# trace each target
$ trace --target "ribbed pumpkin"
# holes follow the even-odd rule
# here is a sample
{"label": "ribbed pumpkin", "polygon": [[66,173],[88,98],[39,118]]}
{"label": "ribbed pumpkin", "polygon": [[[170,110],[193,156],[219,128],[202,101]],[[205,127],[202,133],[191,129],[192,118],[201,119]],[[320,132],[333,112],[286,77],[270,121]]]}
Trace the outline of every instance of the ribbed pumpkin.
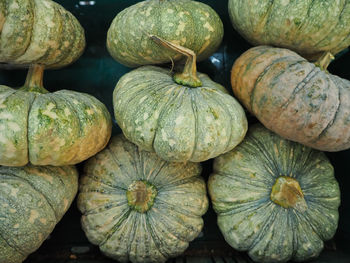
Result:
{"label": "ribbed pumpkin", "polygon": [[44,65],[47,68],[58,68],[69,64],[76,60],[83,52],[85,44],[84,30],[76,19],[72,14],[56,3],[50,0],[2,0],[0,3],[0,62],[23,65],[38,64]]}
{"label": "ribbed pumpkin", "polygon": [[269,45],[291,49],[310,59],[315,59],[319,57],[326,51],[336,54],[350,45],[350,2],[347,0],[305,0],[301,1],[281,0],[229,0],[228,7],[231,20],[235,29],[246,39],[254,45]]}
{"label": "ribbed pumpkin", "polygon": [[95,98],[90,95],[73,91],[61,90],[50,94],[43,86],[43,66],[32,66],[29,71],[25,85],[21,88],[16,90],[6,86],[0,86],[0,165],[11,166],[23,166],[29,162],[36,165],[53,165],[58,166],[78,163],[92,156],[104,148],[107,144],[111,134],[111,117],[105,106]]}
{"label": "ribbed pumpkin", "polygon": [[328,73],[326,69],[332,57],[328,52],[315,64],[310,63],[292,51],[264,46],[260,46],[249,50],[240,57],[235,63],[232,70],[231,81],[234,93],[239,100],[269,129],[286,138],[320,150],[329,151],[339,151],[350,147],[350,81],[338,77]]}
{"label": "ribbed pumpkin", "polygon": [[107,41],[107,46],[110,53],[117,61],[127,66],[132,67],[143,65],[164,63],[180,59],[181,55],[173,51],[164,48],[158,45],[148,38],[149,35],[156,35],[166,40],[193,50],[197,55],[199,60],[203,60],[214,53],[222,41],[223,35],[223,25],[218,15],[212,8],[205,4],[200,2],[188,0],[150,0],[143,1],[127,8],[118,14],[113,21],[108,32]]}
{"label": "ribbed pumpkin", "polygon": [[72,166],[55,167],[49,166],[42,166],[38,167],[30,165],[18,168],[12,167],[0,167],[0,263],[19,263],[25,260],[28,255],[38,249],[53,230],[55,226],[65,213],[71,204],[78,190],[78,174],[76,169]]}
{"label": "ribbed pumpkin", "polygon": [[78,199],[78,206],[83,214],[82,221],[83,228],[88,238],[93,244],[98,245],[104,254],[121,262],[165,262],[167,258],[179,255],[187,248],[189,243],[199,234],[203,226],[203,221],[201,217],[206,211],[208,206],[205,183],[200,176],[201,168],[199,164],[191,163],[169,163],[161,159],[154,153],[142,151],[135,145],[126,140],[124,136],[120,135],[113,138],[107,148],[89,160],[85,166],[85,173],[80,182],[80,193]]}
{"label": "ribbed pumpkin", "polygon": [[188,61],[182,74],[177,73],[173,74],[169,70],[153,66],[144,66],[128,73],[119,80],[113,94],[113,98],[115,117],[125,136],[131,141],[147,151],[154,151],[162,158],[168,161],[187,161],[200,162],[217,156],[232,149],[243,139],[247,129],[247,121],[243,109],[235,99],[229,95],[225,88],[211,80],[207,75],[200,73],[196,75],[195,55],[192,51],[158,38],[154,38],[164,44],[188,56]]}
{"label": "ribbed pumpkin", "polygon": [[318,256],[323,247],[323,241],[332,238],[336,230],[338,221],[338,209],[340,202],[339,186],[333,175],[334,171],[332,166],[323,153],[281,138],[260,125],[250,127],[245,140],[233,150],[215,159],[214,164],[214,173],[209,177],[208,187],[214,208],[218,215],[218,224],[227,242],[236,249],[249,252],[250,257],[257,262],[285,262],[291,259],[298,261],[303,261]]}

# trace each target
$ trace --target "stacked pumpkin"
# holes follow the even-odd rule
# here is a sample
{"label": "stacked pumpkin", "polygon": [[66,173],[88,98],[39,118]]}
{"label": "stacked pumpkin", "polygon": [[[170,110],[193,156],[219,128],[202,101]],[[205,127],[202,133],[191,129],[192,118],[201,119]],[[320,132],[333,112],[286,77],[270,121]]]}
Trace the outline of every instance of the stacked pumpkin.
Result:
{"label": "stacked pumpkin", "polygon": [[[240,143],[247,131],[247,121],[242,107],[222,86],[214,82],[205,74],[196,72],[196,59],[202,60],[208,57],[218,48],[223,36],[223,25],[215,11],[203,3],[188,0],[170,1],[151,0],[138,3],[120,12],[113,21],[108,32],[107,41],[108,50],[115,59],[126,66],[141,66],[123,76],[116,85],[113,95],[115,117],[124,134],[113,138],[106,149],[91,159],[85,166],[85,174],[81,181],[78,205],[83,214],[82,224],[88,238],[93,243],[99,246],[103,253],[122,262],[165,262],[167,258],[179,255],[187,248],[190,241],[197,237],[203,226],[202,216],[208,208],[205,182],[200,176],[201,168],[199,162],[215,157],[230,150]],[[172,61],[185,63],[183,73],[173,73],[170,69],[149,65],[169,62]]]}
{"label": "stacked pumpkin", "polygon": [[[337,151],[349,148],[350,127],[349,122],[350,115],[348,101],[350,82],[328,73],[326,69],[335,54],[350,45],[350,1],[247,1],[229,0],[229,12],[234,28],[251,43],[257,45],[270,45],[292,49],[275,48],[270,46],[258,46],[247,51],[236,61],[232,68],[231,81],[234,94],[267,128],[278,134],[274,134],[260,125],[251,127],[245,141],[232,151],[217,158],[214,163],[214,172],[209,181],[209,189],[214,208],[218,214],[218,224],[227,242],[238,250],[248,251],[253,260],[259,262],[285,262],[289,260],[303,261],[318,256],[323,247],[323,241],[332,238],[337,227],[340,198],[339,187],[334,177],[333,168],[324,154],[283,138],[298,142],[319,150]],[[317,60],[314,64],[309,62],[294,51],[312,60]]]}
{"label": "stacked pumpkin", "polygon": [[[84,30],[72,14],[51,0],[9,0],[0,2],[0,62],[29,68],[27,79],[23,87],[16,89],[0,85],[0,166],[0,193],[0,263],[20,263],[41,245],[70,206],[78,190],[78,172],[73,165],[90,157],[105,147],[111,135],[111,118],[105,106],[91,95],[65,90],[49,93],[43,86],[43,74],[45,68],[60,68],[73,62],[81,55],[85,46]],[[97,128],[100,134],[95,134]]]}

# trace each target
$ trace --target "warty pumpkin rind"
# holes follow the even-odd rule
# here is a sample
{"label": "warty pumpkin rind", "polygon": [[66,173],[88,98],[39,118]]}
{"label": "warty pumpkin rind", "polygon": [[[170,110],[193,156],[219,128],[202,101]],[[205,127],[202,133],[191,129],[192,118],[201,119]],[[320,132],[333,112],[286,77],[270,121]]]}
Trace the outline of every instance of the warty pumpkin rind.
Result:
{"label": "warty pumpkin rind", "polygon": [[200,162],[217,156],[232,149],[243,139],[247,129],[247,122],[244,111],[238,102],[228,93],[224,87],[212,81],[207,75],[199,73],[198,77],[203,82],[203,87],[193,88],[174,83],[172,74],[169,70],[153,66],[145,66],[125,74],[118,82],[113,94],[113,100],[115,117],[125,136],[131,141],[143,149],[149,151],[154,151],[162,158],[168,161],[175,161],[180,162],[187,161]]}
{"label": "warty pumpkin rind", "polygon": [[197,55],[198,60],[202,60],[213,54],[219,46],[223,37],[223,25],[220,18],[214,10],[204,3],[188,0],[152,0],[150,1],[143,1],[125,9],[119,13],[113,21],[108,32],[107,39],[107,46],[110,53],[117,61],[129,67],[133,67],[150,64],[159,64],[181,59],[181,55],[173,51],[168,50],[154,43],[149,37],[149,35],[155,35],[166,40],[193,50]]}
{"label": "warty pumpkin rind", "polygon": [[[338,208],[340,204],[340,192],[338,184],[334,177],[334,170],[329,161],[323,153],[293,142],[283,139],[260,125],[256,125],[249,128],[248,134],[243,142],[233,150],[216,158],[214,162],[214,170],[208,181],[208,187],[213,206],[218,215],[218,224],[227,242],[236,249],[248,252],[254,261],[261,262],[285,262],[291,259],[298,261],[303,261],[318,256],[323,247],[323,241],[332,238],[336,230],[338,221]],[[307,207],[306,211],[302,212],[292,208],[285,208],[271,201],[270,196],[273,185],[280,176],[287,176],[297,180],[303,192]]]}
{"label": "warty pumpkin rind", "polygon": [[326,51],[336,54],[346,48],[350,45],[350,2],[347,0],[308,0],[300,1],[278,0],[271,1],[267,0],[256,1],[252,0],[229,0],[228,8],[231,20],[234,27],[244,38],[254,45],[269,45],[291,49],[308,58],[315,60]]}
{"label": "warty pumpkin rind", "polygon": [[38,167],[30,165],[23,167],[0,167],[0,263],[18,263],[23,261],[31,253],[38,249],[46,239],[60,220],[71,204],[78,190],[78,174],[76,168],[72,166],[55,167],[49,166],[42,166]]}
{"label": "warty pumpkin rind", "polygon": [[47,68],[59,68],[68,65],[80,57],[85,47],[85,38],[84,31],[80,24],[73,15],[58,4],[50,0],[7,0],[0,5],[0,62],[21,65],[39,64],[43,65]]}
{"label": "warty pumpkin rind", "polygon": [[[93,244],[98,245],[104,254],[121,262],[165,262],[167,258],[179,255],[188,247],[188,243],[198,236],[203,226],[203,221],[201,217],[206,211],[208,206],[205,183],[200,176],[201,168],[199,164],[191,163],[169,163],[159,158],[156,154],[140,150],[137,146],[126,140],[123,135],[112,138],[108,147],[92,158],[86,163],[84,176],[80,179],[80,192],[78,198],[78,207],[83,214],[82,219],[82,226],[88,238]],[[147,212],[142,213],[135,210],[128,205],[127,195],[128,187],[139,180],[144,180],[153,185],[157,190],[153,205]]]}
{"label": "warty pumpkin rind", "polygon": [[112,124],[110,115],[104,104],[99,101],[91,95],[74,91],[62,90],[52,93],[43,94],[27,92],[21,90],[17,90],[4,86],[0,86],[0,164],[8,166],[23,166],[29,162],[36,165],[53,165],[58,166],[78,163],[90,157],[100,151],[106,146],[111,135]]}
{"label": "warty pumpkin rind", "polygon": [[343,79],[331,74],[312,63],[310,63],[292,51],[264,46],[250,49],[237,59],[232,69],[231,81],[234,94],[243,104],[252,113],[269,129],[283,137],[323,151],[340,151],[350,147],[350,81]]}

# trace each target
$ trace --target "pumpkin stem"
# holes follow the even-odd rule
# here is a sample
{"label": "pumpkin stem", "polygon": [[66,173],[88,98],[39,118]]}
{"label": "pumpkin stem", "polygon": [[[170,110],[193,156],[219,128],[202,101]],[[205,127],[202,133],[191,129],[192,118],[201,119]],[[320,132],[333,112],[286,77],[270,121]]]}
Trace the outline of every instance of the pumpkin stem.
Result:
{"label": "pumpkin stem", "polygon": [[276,181],[272,188],[270,196],[271,200],[275,203],[285,208],[293,208],[301,212],[305,212],[307,209],[307,204],[304,198],[304,196],[298,181],[293,178],[286,176],[280,176]]}
{"label": "pumpkin stem", "polygon": [[325,52],[315,63],[315,65],[321,68],[322,70],[327,71],[327,69],[330,63],[334,60],[334,56],[329,52]]}
{"label": "pumpkin stem", "polygon": [[193,88],[202,86],[202,82],[201,81],[197,76],[196,60],[196,56],[195,52],[189,49],[168,41],[154,35],[150,35],[150,38],[158,44],[162,46],[187,56],[187,59],[182,73],[175,73],[173,77],[175,82],[181,85],[185,85]]}
{"label": "pumpkin stem", "polygon": [[155,197],[156,197],[157,193],[156,187],[149,183],[149,182],[142,180],[138,181],[134,181],[128,188],[126,195],[128,203],[129,206],[133,209],[141,213],[145,213],[146,212],[153,206]]}
{"label": "pumpkin stem", "polygon": [[27,74],[26,80],[24,86],[19,89],[25,91],[29,92],[40,93],[44,94],[49,92],[43,87],[43,82],[44,66],[36,64],[32,65],[31,65]]}

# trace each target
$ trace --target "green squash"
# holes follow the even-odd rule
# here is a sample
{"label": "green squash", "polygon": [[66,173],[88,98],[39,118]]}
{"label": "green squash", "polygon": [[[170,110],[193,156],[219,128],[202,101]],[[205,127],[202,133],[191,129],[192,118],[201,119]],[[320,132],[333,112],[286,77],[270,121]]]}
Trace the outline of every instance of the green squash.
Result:
{"label": "green squash", "polygon": [[236,60],[232,69],[231,80],[233,90],[235,95],[249,111],[255,115],[264,126],[285,138],[322,151],[339,151],[350,148],[350,81],[331,74],[326,69],[333,57],[330,53],[325,53],[316,64],[310,63],[296,53],[286,49],[274,48],[266,46],[259,46],[248,50]]}
{"label": "green squash", "polygon": [[168,257],[174,257],[180,254],[187,248],[190,241],[197,237],[203,226],[202,215],[207,211],[208,205],[205,183],[200,176],[201,168],[199,164],[191,163],[170,163],[161,159],[154,153],[143,151],[120,135],[113,138],[107,148],[89,160],[85,166],[85,173],[80,182],[80,192],[78,198],[78,207],[83,214],[82,219],[82,226],[90,242],[99,246],[101,251],[106,255],[121,262],[165,262]]}
{"label": "green squash", "polygon": [[36,165],[53,165],[58,166],[78,163],[92,156],[104,148],[107,144],[111,134],[111,117],[105,106],[95,98],[88,94],[65,90],[49,93],[43,87],[43,66],[32,66],[29,71],[25,85],[21,88],[16,90],[6,86],[0,86],[0,165],[11,166],[23,166],[29,162]]}
{"label": "green squash", "polygon": [[24,167],[0,167],[0,262],[5,263],[19,263],[24,261],[27,256],[39,248],[53,230],[70,206],[78,190],[78,173],[75,167],[71,166],[56,167],[48,166],[37,166],[28,165]]}
{"label": "green squash", "polygon": [[218,224],[227,242],[236,249],[249,252],[250,257],[257,262],[285,262],[289,260],[303,261],[318,256],[323,247],[323,241],[331,239],[337,229],[338,217],[338,208],[340,204],[340,193],[338,184],[334,177],[334,170],[324,153],[312,149],[284,139],[269,131],[260,124],[250,127],[245,140],[232,151],[214,159],[214,171],[208,182],[209,191],[214,208],[218,215]]}
{"label": "green squash", "polygon": [[270,45],[280,47],[284,47],[295,51],[303,56],[313,60],[316,59],[326,51],[336,54],[350,45],[350,2],[347,0],[305,0],[301,1],[281,0],[229,0],[228,7],[231,20],[235,29],[247,40],[254,45]]}
{"label": "green squash", "polygon": [[126,138],[145,150],[154,151],[162,158],[168,161],[184,162],[185,161],[200,162],[217,156],[232,149],[243,139],[247,129],[247,122],[243,108],[233,97],[229,95],[225,88],[211,80],[207,75],[200,73],[196,75],[195,55],[192,51],[153,36],[157,41],[187,55],[189,57],[183,73],[172,73],[167,69],[151,66],[145,66],[132,71],[124,75],[117,84],[113,94],[113,98],[115,117]]}
{"label": "green squash", "polygon": [[220,45],[223,37],[223,25],[218,15],[212,8],[205,4],[200,2],[188,0],[150,0],[143,1],[125,9],[116,16],[109,29],[107,37],[107,47],[111,55],[119,62],[127,66],[132,67],[151,64],[158,64],[180,59],[182,56],[175,52],[159,46],[149,39],[148,35],[157,35],[166,40],[193,50],[197,55],[200,61],[212,55]]}
{"label": "green squash", "polygon": [[23,65],[38,64],[43,65],[47,68],[58,68],[69,64],[76,60],[83,52],[85,45],[85,40],[84,31],[80,24],[73,15],[58,4],[50,0],[1,0],[0,7],[0,62],[6,63]]}

